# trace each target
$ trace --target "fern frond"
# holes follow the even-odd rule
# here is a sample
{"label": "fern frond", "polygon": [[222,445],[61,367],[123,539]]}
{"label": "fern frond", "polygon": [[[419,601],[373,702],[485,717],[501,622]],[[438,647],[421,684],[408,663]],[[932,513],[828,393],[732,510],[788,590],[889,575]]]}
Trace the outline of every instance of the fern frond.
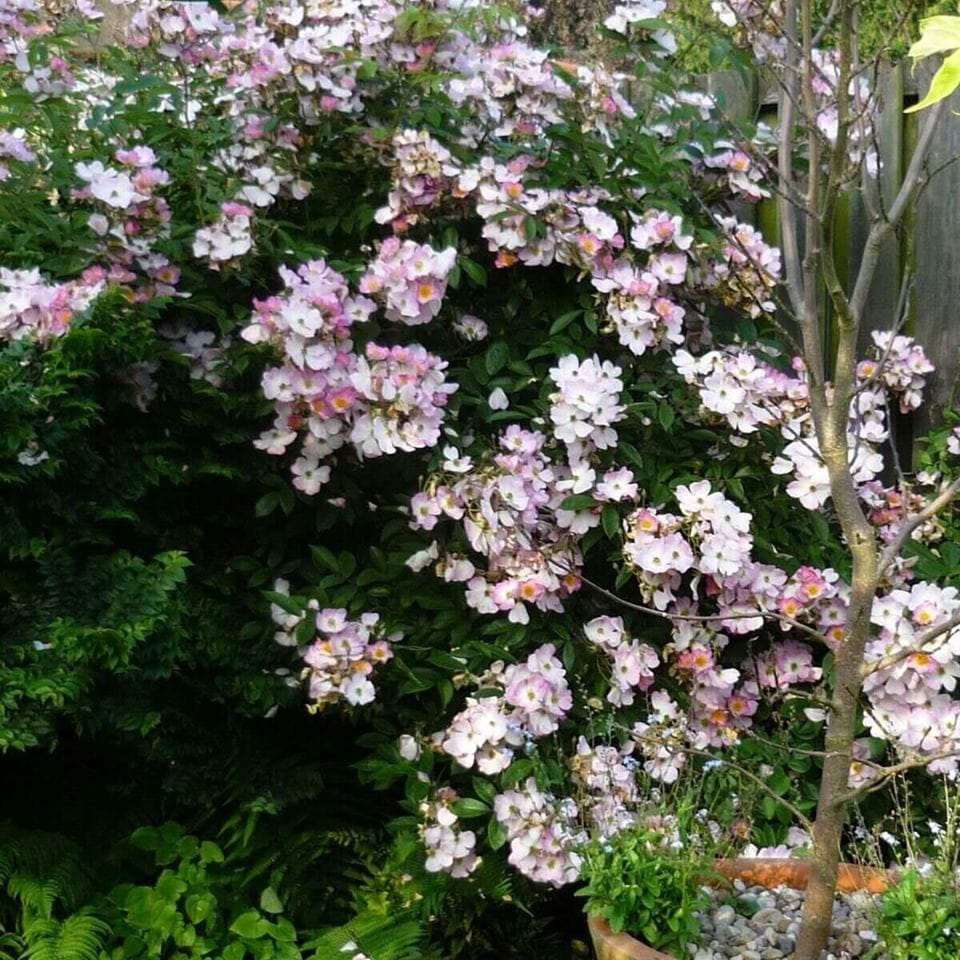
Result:
{"label": "fern frond", "polygon": [[24,948],[23,940],[15,934],[11,933],[0,933],[0,960],[20,960],[23,954]]}
{"label": "fern frond", "polygon": [[0,883],[6,882],[13,873],[18,872],[35,875],[44,875],[63,858],[70,846],[61,835],[42,831],[23,830],[10,823],[0,823]]}
{"label": "fern frond", "polygon": [[7,880],[7,894],[20,901],[25,916],[33,916],[43,919],[51,919],[54,905],[61,895],[61,888],[57,879],[40,877],[29,874],[15,873]]}
{"label": "fern frond", "polygon": [[298,765],[296,758],[288,758],[273,765],[251,764],[249,758],[240,758],[228,772],[230,783],[224,808],[227,815],[217,837],[230,863],[238,869],[244,886],[258,885],[267,880],[281,893],[289,916],[302,928],[321,929],[348,921],[357,910],[354,892],[358,885],[354,876],[385,851],[386,841],[381,800],[368,792],[359,796],[351,770],[344,764],[325,761]]}
{"label": "fern frond", "polygon": [[422,955],[421,946],[426,938],[427,931],[424,926],[409,914],[388,916],[374,913],[360,914],[345,925],[327,931],[317,939],[305,945],[305,950],[312,949],[316,952],[306,955],[312,960],[341,960],[351,951],[364,954],[372,960],[418,960]]}
{"label": "fern frond", "polygon": [[98,960],[106,938],[110,935],[111,929],[103,920],[84,909],[59,922],[55,920],[35,920],[23,931],[28,946],[23,956],[26,960]]}
{"label": "fern frond", "polygon": [[0,823],[0,885],[13,900],[18,901],[24,912],[44,918],[51,918],[57,905],[61,914],[72,912],[89,899],[93,888],[90,869],[78,847],[61,834],[42,831],[22,830],[9,823]]}

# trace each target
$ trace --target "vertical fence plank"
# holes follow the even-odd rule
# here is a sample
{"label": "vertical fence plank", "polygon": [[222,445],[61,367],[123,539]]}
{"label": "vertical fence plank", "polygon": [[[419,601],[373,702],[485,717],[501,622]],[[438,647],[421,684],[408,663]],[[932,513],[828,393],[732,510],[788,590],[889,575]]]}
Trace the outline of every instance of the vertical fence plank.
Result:
{"label": "vertical fence plank", "polygon": [[[774,130],[779,130],[779,108],[778,103],[779,89],[772,81],[768,71],[758,74],[758,120]],[[767,243],[777,244],[779,235],[779,215],[777,194],[772,193],[770,197],[757,203],[754,221]],[[802,251],[803,232],[798,223],[798,239]]]}
{"label": "vertical fence plank", "polygon": [[707,90],[716,100],[724,117],[730,120],[735,125],[735,132],[739,132],[739,125],[745,121],[752,121],[755,116],[757,104],[757,75],[745,78],[736,70],[726,70],[707,74]]}
{"label": "vertical fence plank", "polygon": [[[956,116],[960,109],[960,91],[951,97],[935,131],[927,166],[931,172],[939,170],[919,198],[913,219],[913,254],[915,283],[914,300],[914,333],[937,369],[929,381],[926,404],[919,412],[917,425],[921,434],[941,420],[943,412],[952,401],[955,383],[960,369],[960,250],[958,242],[960,183],[960,123]],[[927,67],[919,78],[919,90],[926,91],[934,67]],[[929,115],[920,113],[919,124],[929,123]]]}
{"label": "vertical fence plank", "polygon": [[[903,177],[903,75],[901,65],[884,65],[878,77],[879,108],[876,129],[877,146],[881,165],[877,187],[884,206],[890,207]],[[876,330],[890,330],[896,325],[901,281],[903,275],[899,243],[896,237],[890,237],[882,248],[875,276],[869,292],[859,343],[860,353],[865,352],[872,342],[871,333]],[[859,191],[849,194],[848,246],[841,256],[845,263],[849,291],[855,280],[870,224],[862,196]]]}
{"label": "vertical fence plank", "polygon": [[[758,81],[755,73],[745,78],[736,70],[715,71],[706,76],[707,92],[713,96],[724,119],[730,126],[731,139],[735,141],[745,140],[744,125],[755,122],[757,110],[757,95]],[[740,221],[756,226],[756,204],[738,201],[730,203],[731,212]]]}

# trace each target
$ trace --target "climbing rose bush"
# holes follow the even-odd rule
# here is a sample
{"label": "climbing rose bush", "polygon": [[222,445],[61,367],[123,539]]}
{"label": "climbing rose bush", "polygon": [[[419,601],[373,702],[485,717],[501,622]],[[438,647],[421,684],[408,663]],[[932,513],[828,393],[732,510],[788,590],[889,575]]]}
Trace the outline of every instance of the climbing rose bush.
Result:
{"label": "climbing rose bush", "polygon": [[[283,549],[237,546],[274,671],[277,706],[296,687],[316,712],[339,709],[372,726],[362,740],[361,775],[380,787],[403,786],[396,832],[410,840],[401,867],[466,878],[495,853],[532,881],[556,887],[578,879],[582,843],[636,825],[646,779],[665,788],[713,756],[764,762],[783,777],[785,739],[817,745],[830,654],[843,643],[849,588],[825,469],[812,427],[805,365],[776,337],[781,256],[757,228],[729,211],[768,195],[769,132],[752,126],[735,142],[712,98],[682,84],[660,0],[619,4],[606,23],[609,62],[576,61],[536,46],[519,6],[433,0],[208,5],[145,0],[129,3],[128,41],[97,61],[87,51],[97,14],[90,5],[0,1],[0,72],[13,122],[0,138],[1,334],[4,350],[24,349],[24,371],[55,363],[57,345],[94,328],[97,302],[156,333],[149,355],[112,371],[116,388],[148,425],[182,373],[200,411],[242,396],[257,413],[229,441],[252,457],[263,491],[254,512],[293,533]],[[933,770],[956,776],[960,726],[955,690],[960,660],[956,587],[931,575],[942,526],[921,524],[896,557],[872,615],[876,627],[854,783],[869,781],[883,755],[929,759]],[[847,422],[858,494],[883,539],[893,542],[903,519],[955,472],[956,435],[935,437],[924,472],[887,483],[892,417],[917,410],[931,366],[920,344],[897,332],[875,331]],[[25,483],[35,470],[62,476],[71,464],[39,417],[4,467]],[[778,51],[758,4],[713,3],[718,18],[770,60]],[[818,91],[825,137],[835,126],[836,65],[824,53]],[[775,806],[757,827],[779,841],[789,825]],[[851,163],[871,166],[868,130],[851,145]],[[233,447],[210,473],[232,477]],[[758,731],[773,747],[749,751]]]}

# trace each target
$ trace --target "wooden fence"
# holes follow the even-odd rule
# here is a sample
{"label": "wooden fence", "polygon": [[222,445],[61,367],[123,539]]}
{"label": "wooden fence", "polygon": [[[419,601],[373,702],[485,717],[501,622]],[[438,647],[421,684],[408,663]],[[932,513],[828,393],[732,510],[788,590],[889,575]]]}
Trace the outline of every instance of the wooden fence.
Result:
{"label": "wooden fence", "polygon": [[[942,419],[944,409],[954,405],[960,366],[960,104],[960,92],[951,98],[934,134],[926,170],[931,176],[906,218],[899,237],[891,237],[885,245],[869,296],[861,345],[865,350],[873,330],[891,330],[897,323],[903,284],[907,287],[905,332],[916,337],[937,369],[928,381],[927,402],[915,418],[913,426],[918,436]],[[935,66],[921,65],[914,75],[906,64],[885,65],[879,75],[879,115],[877,137],[881,163],[879,188],[884,202],[889,204],[898,189],[920,128],[928,119],[927,113],[905,115],[904,109],[917,101],[919,91],[926,91]],[[734,121],[759,118],[775,126],[778,118],[774,89],[765,90],[757,77],[746,83],[737,74],[727,73],[708,76],[706,85],[722,104],[725,113]],[[836,252],[842,279],[849,284],[855,279],[869,226],[861,195],[851,190],[838,212]],[[775,199],[762,201],[752,212],[752,219],[772,243],[776,238],[777,216]]]}

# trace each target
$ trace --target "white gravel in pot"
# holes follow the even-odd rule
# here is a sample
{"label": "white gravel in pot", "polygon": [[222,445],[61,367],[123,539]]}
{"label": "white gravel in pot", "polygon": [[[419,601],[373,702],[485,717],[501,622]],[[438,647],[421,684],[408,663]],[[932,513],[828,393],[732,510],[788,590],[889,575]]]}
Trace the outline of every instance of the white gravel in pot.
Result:
{"label": "white gravel in pot", "polygon": [[[702,947],[689,947],[692,960],[789,960],[794,952],[806,892],[787,887],[769,888],[746,885],[742,880],[734,880],[734,890],[706,890],[712,902],[710,908],[699,914]],[[823,960],[854,960],[863,956],[876,944],[875,918],[880,898],[863,890],[847,894],[837,894],[834,906],[833,926]]]}

